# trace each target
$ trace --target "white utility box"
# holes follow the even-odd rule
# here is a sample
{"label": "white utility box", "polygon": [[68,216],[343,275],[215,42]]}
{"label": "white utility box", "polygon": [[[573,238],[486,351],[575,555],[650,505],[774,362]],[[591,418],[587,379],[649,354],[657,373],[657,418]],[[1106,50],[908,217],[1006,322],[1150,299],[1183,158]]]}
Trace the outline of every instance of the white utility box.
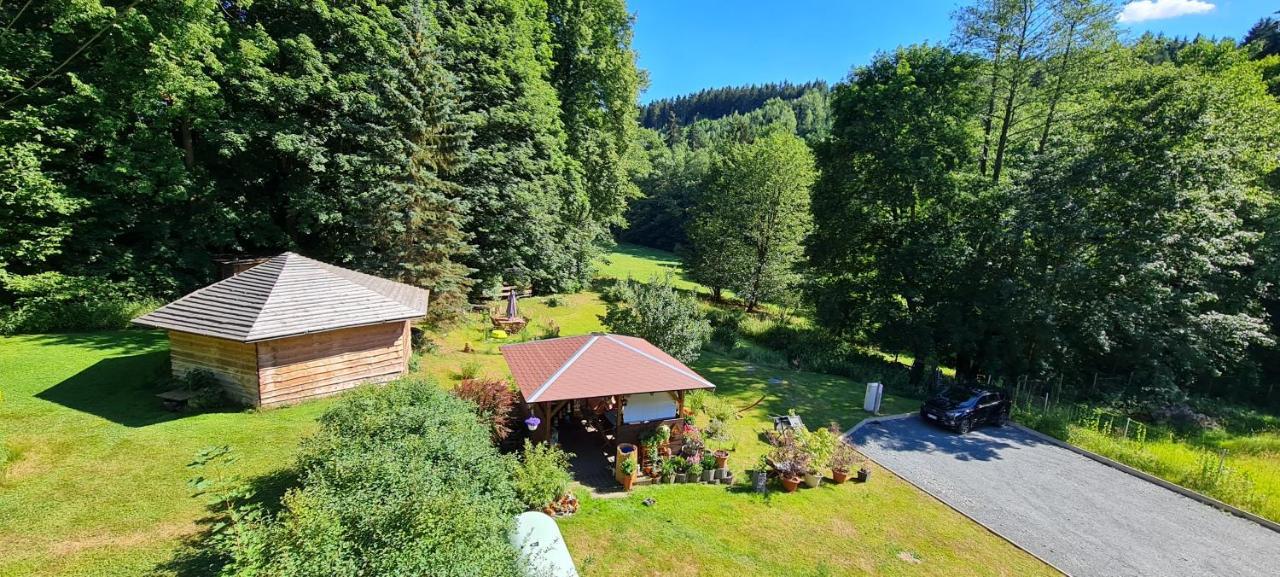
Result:
{"label": "white utility box", "polygon": [[879,414],[884,388],[882,384],[878,382],[870,382],[867,386],[863,409],[874,414]]}

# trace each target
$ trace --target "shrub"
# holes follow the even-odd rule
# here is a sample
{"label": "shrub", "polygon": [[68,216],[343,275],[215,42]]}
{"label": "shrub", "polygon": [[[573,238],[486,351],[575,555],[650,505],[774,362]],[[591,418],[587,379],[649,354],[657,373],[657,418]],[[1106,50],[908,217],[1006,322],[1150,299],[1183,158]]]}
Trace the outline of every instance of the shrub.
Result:
{"label": "shrub", "polygon": [[791,430],[787,430],[780,434],[772,435],[769,440],[773,448],[769,454],[768,459],[775,470],[785,477],[802,476],[809,472],[812,468],[812,455],[801,447],[797,439],[797,435]]}
{"label": "shrub", "polygon": [[550,504],[563,495],[572,481],[572,477],[568,469],[572,455],[555,446],[541,443],[534,444],[526,440],[521,460],[516,469],[514,480],[515,489],[521,501],[530,509],[540,509]]}
{"label": "shrub", "polygon": [[643,338],[682,362],[691,362],[697,359],[710,334],[710,325],[704,317],[695,298],[676,291],[669,275],[663,278],[653,277],[647,284],[628,279],[616,285],[617,301],[607,303],[607,311],[602,322],[610,331]]}
{"label": "shrub", "polygon": [[194,393],[187,401],[186,405],[189,410],[200,412],[222,408],[230,405],[230,400],[227,396],[222,384],[213,372],[202,369],[194,369],[175,379],[176,388]]}
{"label": "shrub", "polygon": [[561,330],[558,324],[553,320],[548,320],[545,325],[540,337],[541,339],[557,338],[561,335]]}
{"label": "shrub", "polygon": [[278,577],[384,575],[430,575],[434,577],[513,576],[520,574],[517,553],[507,540],[514,516],[521,508],[510,479],[515,465],[491,444],[489,428],[476,419],[471,405],[446,393],[430,381],[411,380],[361,389],[343,398],[320,418],[320,430],[303,442],[297,464],[299,483],[285,494],[280,512],[245,511],[215,542],[230,561],[220,574],[233,576],[270,575]]}
{"label": "shrub", "polygon": [[562,302],[559,296],[552,296],[546,299],[545,303],[548,308],[556,308],[562,306]]}
{"label": "shrub", "polygon": [[499,379],[468,379],[463,381],[452,391],[454,395],[473,403],[482,419],[489,423],[494,441],[501,441],[511,433],[510,422],[511,413],[516,401],[515,395],[507,382]]}
{"label": "shrub", "polygon": [[801,449],[809,455],[811,469],[820,470],[827,468],[830,464],[831,459],[841,441],[838,426],[834,424],[829,428],[821,428],[813,432],[802,428],[796,431],[796,440]]}
{"label": "shrub", "polygon": [[459,379],[464,381],[478,378],[483,368],[479,362],[475,361],[468,361],[463,363],[458,372],[457,375]]}
{"label": "shrub", "polygon": [[7,307],[0,307],[0,334],[100,330],[127,328],[130,320],[162,305],[159,300],[146,296],[141,290],[128,283],[112,282],[101,278],[69,276],[54,271],[25,276],[0,273],[0,285],[11,304]]}
{"label": "shrub", "polygon": [[830,466],[833,470],[848,471],[852,471],[862,463],[862,459],[854,447],[848,443],[841,440],[834,449],[830,459]]}

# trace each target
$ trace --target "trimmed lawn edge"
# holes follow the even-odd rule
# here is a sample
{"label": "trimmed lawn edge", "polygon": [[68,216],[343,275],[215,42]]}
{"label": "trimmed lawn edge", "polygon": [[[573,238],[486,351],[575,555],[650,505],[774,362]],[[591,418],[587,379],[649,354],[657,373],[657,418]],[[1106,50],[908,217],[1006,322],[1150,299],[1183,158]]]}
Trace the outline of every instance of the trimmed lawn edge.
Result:
{"label": "trimmed lawn edge", "polygon": [[1256,523],[1275,532],[1280,533],[1280,524],[1190,489],[1145,472],[1120,462],[1069,443],[1017,423],[1010,423],[1015,427],[1042,440],[1123,472],[1219,510]]}
{"label": "trimmed lawn edge", "polygon": [[[991,534],[1008,543],[1015,548],[1024,552],[1061,574],[1068,576],[1072,575],[1060,567],[1000,533],[990,526],[950,504],[926,488],[895,472],[887,464],[876,462],[884,469],[891,472],[898,478],[979,526]],[[916,411],[883,417],[871,417],[863,420],[850,429],[842,436],[846,439],[851,438],[852,434],[863,426],[885,421],[899,420],[916,416]],[[868,459],[874,461],[870,456],[864,455]]]}

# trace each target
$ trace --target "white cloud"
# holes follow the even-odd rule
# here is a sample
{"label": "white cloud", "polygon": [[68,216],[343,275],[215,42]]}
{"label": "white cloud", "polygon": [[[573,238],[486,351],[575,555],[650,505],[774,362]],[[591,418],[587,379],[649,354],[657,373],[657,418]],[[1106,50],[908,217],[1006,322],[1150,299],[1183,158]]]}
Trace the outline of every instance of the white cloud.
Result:
{"label": "white cloud", "polygon": [[1117,19],[1123,23],[1134,23],[1155,20],[1174,18],[1186,15],[1206,13],[1214,9],[1215,4],[1201,0],[1135,0],[1126,4]]}

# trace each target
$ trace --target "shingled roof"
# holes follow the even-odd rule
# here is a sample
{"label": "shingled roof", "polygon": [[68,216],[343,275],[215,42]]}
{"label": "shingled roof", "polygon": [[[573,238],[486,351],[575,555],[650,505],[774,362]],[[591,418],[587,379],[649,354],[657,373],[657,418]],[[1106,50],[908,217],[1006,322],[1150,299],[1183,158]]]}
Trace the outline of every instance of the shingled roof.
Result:
{"label": "shingled roof", "polygon": [[714,388],[712,384],[679,361],[645,340],[637,337],[609,334],[587,335],[541,340],[504,346],[500,349],[527,403],[631,394]]}
{"label": "shingled roof", "polygon": [[327,264],[290,252],[286,252],[248,270],[193,292],[133,321],[139,325],[247,342],[252,342],[344,328],[419,318],[428,312],[428,291],[423,289]]}

